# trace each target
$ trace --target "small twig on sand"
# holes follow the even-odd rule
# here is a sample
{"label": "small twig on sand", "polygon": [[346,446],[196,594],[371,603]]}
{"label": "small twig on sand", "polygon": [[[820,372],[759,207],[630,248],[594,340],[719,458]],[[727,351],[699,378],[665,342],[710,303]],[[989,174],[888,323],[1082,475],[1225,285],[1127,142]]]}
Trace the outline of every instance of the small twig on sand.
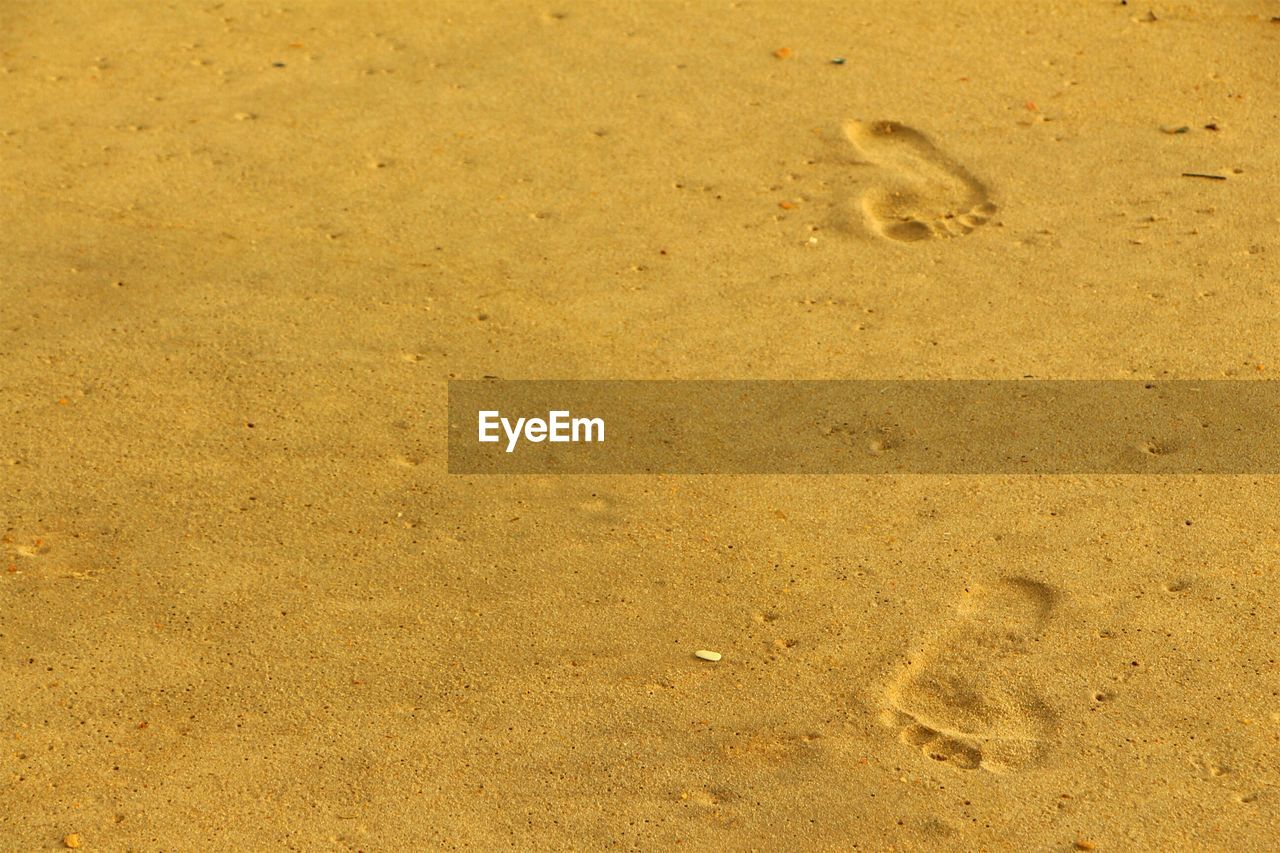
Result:
{"label": "small twig on sand", "polygon": [[1199,178],[1222,181],[1227,180],[1226,176],[1210,174],[1189,172],[1182,173],[1183,177]]}

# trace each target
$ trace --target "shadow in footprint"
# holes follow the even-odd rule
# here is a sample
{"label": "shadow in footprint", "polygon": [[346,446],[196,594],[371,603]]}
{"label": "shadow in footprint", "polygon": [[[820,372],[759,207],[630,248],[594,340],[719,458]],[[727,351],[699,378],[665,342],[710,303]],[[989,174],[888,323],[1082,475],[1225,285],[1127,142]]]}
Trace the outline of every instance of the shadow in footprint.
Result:
{"label": "shadow in footprint", "polygon": [[863,158],[884,170],[887,182],[866,190],[859,202],[872,231],[888,239],[907,242],[964,235],[986,222],[996,209],[985,186],[960,165],[942,152],[922,133],[908,126],[892,121],[863,122],[851,120],[844,124],[845,136]]}
{"label": "shadow in footprint", "polygon": [[1021,672],[1030,645],[1042,634],[1057,597],[1050,587],[1026,578],[1004,577],[985,587],[973,588],[958,607],[954,625],[892,682],[888,688],[884,722],[900,730],[900,740],[933,759],[960,769],[1012,770],[1032,763],[1042,754],[1053,734],[1053,716]]}

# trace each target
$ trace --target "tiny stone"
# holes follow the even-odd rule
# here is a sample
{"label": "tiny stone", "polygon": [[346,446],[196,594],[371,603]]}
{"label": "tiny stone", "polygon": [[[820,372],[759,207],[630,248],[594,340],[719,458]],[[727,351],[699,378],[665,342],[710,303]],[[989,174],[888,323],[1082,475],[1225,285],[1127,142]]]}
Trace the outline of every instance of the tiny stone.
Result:
{"label": "tiny stone", "polygon": [[694,653],[697,658],[707,661],[715,662],[721,660],[722,656],[720,653],[708,650],[698,650]]}
{"label": "tiny stone", "polygon": [[82,842],[78,833],[72,833],[65,836],[63,840],[65,847],[72,849],[76,849],[82,847]]}

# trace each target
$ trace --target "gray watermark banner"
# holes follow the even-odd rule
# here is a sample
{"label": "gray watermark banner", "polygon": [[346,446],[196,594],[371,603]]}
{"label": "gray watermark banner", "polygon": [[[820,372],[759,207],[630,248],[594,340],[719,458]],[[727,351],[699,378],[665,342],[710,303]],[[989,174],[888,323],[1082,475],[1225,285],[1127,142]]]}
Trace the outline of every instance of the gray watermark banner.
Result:
{"label": "gray watermark banner", "polygon": [[1280,381],[1236,380],[454,380],[449,382],[448,471],[459,474],[1011,474],[1280,474]]}

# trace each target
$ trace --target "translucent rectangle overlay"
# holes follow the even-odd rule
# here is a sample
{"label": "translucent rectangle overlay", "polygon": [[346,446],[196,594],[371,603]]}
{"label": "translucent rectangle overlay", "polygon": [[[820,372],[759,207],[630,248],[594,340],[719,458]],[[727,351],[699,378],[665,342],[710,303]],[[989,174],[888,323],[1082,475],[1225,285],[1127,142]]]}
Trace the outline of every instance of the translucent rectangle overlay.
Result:
{"label": "translucent rectangle overlay", "polygon": [[[1280,382],[1232,380],[517,380],[455,380],[449,382],[448,471],[465,474],[1280,474]],[[488,441],[481,442],[481,412],[486,420]]]}

